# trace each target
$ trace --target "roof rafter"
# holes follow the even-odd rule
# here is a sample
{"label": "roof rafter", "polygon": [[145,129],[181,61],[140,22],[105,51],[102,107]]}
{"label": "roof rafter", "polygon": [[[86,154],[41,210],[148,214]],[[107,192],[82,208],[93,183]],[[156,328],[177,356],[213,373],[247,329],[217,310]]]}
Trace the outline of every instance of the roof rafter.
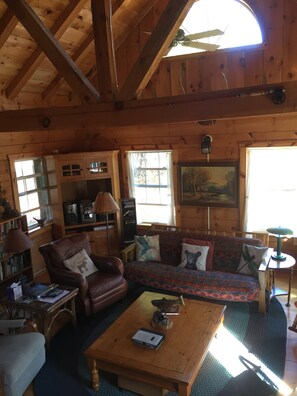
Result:
{"label": "roof rafter", "polygon": [[[28,59],[20,71],[7,88],[6,91],[7,98],[12,99],[16,97],[16,96],[33,74],[45,57],[44,53],[40,47],[37,47],[33,53]],[[74,19],[88,0],[72,0],[65,9],[52,26],[50,30],[57,40],[60,38],[69,26],[70,21]]]}
{"label": "roof rafter", "polygon": [[[117,4],[118,8],[113,5],[113,21],[112,19],[113,26],[117,28],[114,32],[114,43],[115,51],[119,48],[133,30],[153,7],[157,2],[159,0],[138,0],[138,4],[141,5],[141,11],[134,14],[131,12],[131,8],[127,6],[121,7]],[[93,31],[92,31],[73,55],[72,59],[78,64],[88,52],[93,44]],[[59,72],[42,94],[42,98],[46,99],[57,91],[63,78]],[[87,74],[90,80],[95,84],[96,70],[96,65],[94,65]],[[131,5],[131,0],[121,0],[121,4]],[[120,22],[123,21],[129,21],[128,27],[126,27]]]}
{"label": "roof rafter", "polygon": [[142,89],[145,87],[155,71],[163,56],[173,39],[184,18],[191,7],[196,0],[169,0],[168,4],[161,16],[155,28],[131,70],[119,93],[119,99],[130,99],[138,96]]}
{"label": "roof rafter", "polygon": [[[17,19],[12,11],[11,11],[8,7],[6,11],[0,20],[0,49],[1,49],[18,23],[18,19]],[[33,0],[28,0],[27,2],[28,4]]]}
{"label": "roof rafter", "polygon": [[[77,49],[72,56],[72,59],[76,64],[80,62],[83,58],[90,50],[93,45],[93,41],[94,37],[93,31],[91,31],[82,43]],[[46,88],[43,92],[42,95],[43,100],[47,99],[47,98],[55,93],[58,89],[60,85],[60,84],[63,80],[63,76],[58,71],[58,73]]]}
{"label": "roof rafter", "polygon": [[110,100],[114,98],[118,91],[118,86],[116,64],[112,28],[112,11],[111,0],[91,0],[92,15],[93,21],[94,40],[95,44],[96,64],[98,84],[102,98],[105,100]]}

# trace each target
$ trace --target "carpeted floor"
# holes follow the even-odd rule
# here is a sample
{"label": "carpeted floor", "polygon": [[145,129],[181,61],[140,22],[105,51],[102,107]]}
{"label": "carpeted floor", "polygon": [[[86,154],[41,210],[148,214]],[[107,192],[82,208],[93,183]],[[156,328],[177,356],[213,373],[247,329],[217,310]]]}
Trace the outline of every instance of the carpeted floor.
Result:
{"label": "carpeted floor", "polygon": [[[191,396],[243,396],[247,395],[262,396],[275,394],[272,386],[268,387],[265,382],[270,381],[262,369],[266,366],[281,379],[284,371],[286,347],[286,334],[287,324],[285,315],[281,304],[274,298],[271,303],[268,315],[262,315],[257,312],[257,303],[227,303],[223,331],[219,333],[205,359],[192,388]],[[82,396],[86,395],[115,396],[130,396],[134,393],[117,389],[115,376],[105,373],[100,373],[100,390],[94,393],[90,387],[90,375],[83,352],[141,293],[144,289],[140,287],[130,287],[129,292],[124,301],[115,304],[107,310],[94,315],[87,321],[80,323],[76,332],[68,325],[51,340],[51,347],[45,364],[35,379],[34,387],[36,396]],[[256,364],[260,367],[258,376],[251,370],[246,369],[252,367],[251,361],[257,357],[260,361]],[[236,352],[236,346],[241,349]],[[170,396],[177,395],[169,392]]]}

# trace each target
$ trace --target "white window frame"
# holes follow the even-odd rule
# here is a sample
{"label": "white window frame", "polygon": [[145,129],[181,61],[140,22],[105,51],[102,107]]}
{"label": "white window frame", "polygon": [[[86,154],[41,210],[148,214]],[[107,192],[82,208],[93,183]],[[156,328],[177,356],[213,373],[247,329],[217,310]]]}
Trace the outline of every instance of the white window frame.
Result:
{"label": "white window frame", "polygon": [[[171,225],[175,225],[175,217],[174,194],[173,184],[172,165],[172,151],[168,150],[141,150],[137,151],[127,151],[128,164],[129,186],[129,192],[130,196],[135,198],[136,205],[137,221],[138,224],[144,224],[159,223]],[[143,185],[144,189],[151,188],[166,188],[168,192],[167,198],[167,202],[152,202],[149,199],[145,200],[141,199],[137,193],[137,190],[135,182],[133,163],[135,160],[135,154],[146,154],[152,153],[159,154],[166,153],[167,165],[162,167],[154,166],[150,165],[149,167],[137,168],[140,170],[145,172],[147,171],[166,172],[166,185],[161,184],[159,172],[159,184],[154,184],[154,186],[149,185]],[[143,210],[144,208],[149,209],[149,215],[143,213],[148,211]],[[162,201],[161,194],[159,195],[160,201]],[[150,194],[146,194],[147,197]],[[162,212],[160,216],[160,211]]]}
{"label": "white window frame", "polygon": [[280,147],[252,147],[246,148],[246,165],[245,208],[244,231],[258,231],[262,232],[271,227],[284,227],[292,229],[295,235],[297,234],[297,216],[296,212],[297,192],[297,180],[294,176],[294,171],[297,166],[297,147],[282,146]]}
{"label": "white window frame", "polygon": [[[29,232],[40,227],[36,219],[46,218],[46,222],[53,220],[53,212],[50,197],[48,174],[45,158],[37,155],[35,156],[25,157],[13,156],[9,156],[9,158],[11,169],[16,207],[22,215],[27,215],[28,225]],[[17,176],[15,164],[19,162],[25,162],[27,161],[39,161],[41,165],[42,170],[40,171],[35,170],[32,174]],[[38,201],[38,205],[22,211],[20,199],[23,197],[27,197],[32,193],[37,193]],[[34,179],[35,188],[30,189],[26,189],[27,184],[25,180]],[[43,177],[45,182],[45,186],[38,187],[38,177]],[[23,181],[24,191],[20,192],[18,186],[18,181]],[[42,203],[41,195],[45,195],[47,203]]]}

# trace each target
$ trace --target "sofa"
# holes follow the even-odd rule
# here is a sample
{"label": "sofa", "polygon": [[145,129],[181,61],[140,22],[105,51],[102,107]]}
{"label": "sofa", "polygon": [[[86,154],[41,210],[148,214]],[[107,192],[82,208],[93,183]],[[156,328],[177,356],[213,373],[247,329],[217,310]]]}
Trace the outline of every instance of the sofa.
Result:
{"label": "sofa", "polygon": [[[128,280],[145,286],[190,296],[195,296],[217,300],[244,302],[259,301],[259,312],[265,313],[269,302],[269,274],[268,267],[271,254],[273,249],[266,248],[262,240],[258,238],[220,235],[214,235],[187,230],[167,227],[156,229],[152,227],[146,227],[138,232],[137,238],[145,236],[146,240],[152,236],[158,237],[159,243],[159,259],[149,260],[136,260],[136,243],[131,244],[122,250],[122,260],[125,266],[124,277]],[[194,244],[209,245],[208,254],[211,253],[211,264],[207,263],[206,268],[202,270],[180,265],[182,258],[182,250],[189,241]],[[250,271],[238,271],[242,258],[243,250],[246,246],[251,249],[265,251],[254,274],[246,274]]]}

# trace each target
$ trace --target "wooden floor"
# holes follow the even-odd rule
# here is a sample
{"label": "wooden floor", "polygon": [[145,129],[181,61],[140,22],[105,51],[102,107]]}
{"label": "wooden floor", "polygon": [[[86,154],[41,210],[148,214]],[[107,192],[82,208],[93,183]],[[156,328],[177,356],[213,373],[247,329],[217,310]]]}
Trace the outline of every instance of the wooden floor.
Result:
{"label": "wooden floor", "polygon": [[[284,382],[292,388],[293,392],[290,394],[293,396],[297,396],[297,333],[287,330],[287,343],[286,362],[285,369]],[[277,296],[278,299],[282,304],[287,317],[288,327],[291,326],[294,320],[297,313],[297,309],[294,305],[294,302],[297,301],[297,270],[295,270],[295,276],[292,281],[291,300],[291,306],[286,308],[287,299],[286,295],[281,296]],[[275,273],[275,285],[279,288],[284,290],[288,290],[288,272],[282,272],[278,271],[280,272]],[[33,388],[31,384],[23,396],[34,396]],[[42,276],[38,281],[47,281],[46,277]]]}

